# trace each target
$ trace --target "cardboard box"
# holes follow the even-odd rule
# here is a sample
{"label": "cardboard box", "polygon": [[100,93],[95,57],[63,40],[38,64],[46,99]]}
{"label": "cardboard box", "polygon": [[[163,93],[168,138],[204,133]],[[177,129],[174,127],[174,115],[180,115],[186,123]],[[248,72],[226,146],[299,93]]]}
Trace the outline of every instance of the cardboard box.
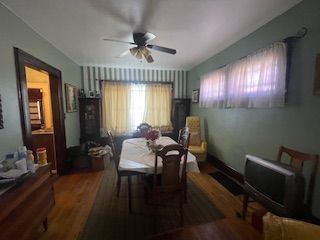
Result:
{"label": "cardboard box", "polygon": [[91,156],[91,163],[92,169],[96,171],[100,171],[105,169],[107,165],[107,162],[109,158],[107,155],[102,155],[104,156]]}

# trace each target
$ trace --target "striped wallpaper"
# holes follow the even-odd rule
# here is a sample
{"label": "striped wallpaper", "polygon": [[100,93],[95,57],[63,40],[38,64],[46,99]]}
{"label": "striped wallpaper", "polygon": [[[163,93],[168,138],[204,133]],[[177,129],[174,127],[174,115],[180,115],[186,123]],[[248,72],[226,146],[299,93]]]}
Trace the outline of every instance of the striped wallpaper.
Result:
{"label": "striped wallpaper", "polygon": [[149,69],[122,68],[101,67],[89,66],[82,66],[82,90],[83,88],[88,96],[88,91],[100,91],[99,80],[105,80],[128,81],[140,81],[173,82],[173,94],[174,98],[187,98],[187,71],[179,70],[171,70]]}

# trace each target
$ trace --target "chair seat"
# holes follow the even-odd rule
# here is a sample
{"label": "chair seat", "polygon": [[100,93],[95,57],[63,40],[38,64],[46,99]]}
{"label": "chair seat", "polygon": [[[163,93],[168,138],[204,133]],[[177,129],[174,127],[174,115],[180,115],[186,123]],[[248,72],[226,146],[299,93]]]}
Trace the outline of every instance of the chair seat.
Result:
{"label": "chair seat", "polygon": [[142,175],[144,174],[140,172],[130,171],[125,171],[119,170],[118,173],[120,176],[130,176],[128,175],[133,176],[138,175]]}
{"label": "chair seat", "polygon": [[206,149],[202,148],[202,147],[200,144],[199,146],[193,145],[189,145],[189,146],[188,150],[192,153],[197,153],[201,154],[202,153],[206,153]]}

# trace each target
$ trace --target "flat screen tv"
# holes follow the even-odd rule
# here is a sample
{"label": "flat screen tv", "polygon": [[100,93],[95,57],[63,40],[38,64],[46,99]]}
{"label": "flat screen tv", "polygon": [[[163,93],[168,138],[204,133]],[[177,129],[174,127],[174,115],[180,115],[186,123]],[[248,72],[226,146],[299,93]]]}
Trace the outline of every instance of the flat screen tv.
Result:
{"label": "flat screen tv", "polygon": [[305,180],[303,175],[291,166],[277,161],[270,160],[255,156],[250,155],[246,155],[245,176],[244,189],[250,196],[259,202],[270,211],[278,215],[292,217],[302,215],[305,190]]}

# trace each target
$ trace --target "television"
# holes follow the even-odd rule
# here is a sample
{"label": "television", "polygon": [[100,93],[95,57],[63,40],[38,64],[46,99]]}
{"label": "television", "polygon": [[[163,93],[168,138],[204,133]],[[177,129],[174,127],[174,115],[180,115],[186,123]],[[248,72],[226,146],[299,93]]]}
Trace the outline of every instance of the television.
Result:
{"label": "television", "polygon": [[303,212],[303,208],[305,189],[305,179],[301,172],[298,171],[294,168],[287,164],[250,155],[246,155],[244,190],[254,199],[259,202],[270,211],[280,216],[295,217],[300,216]]}

